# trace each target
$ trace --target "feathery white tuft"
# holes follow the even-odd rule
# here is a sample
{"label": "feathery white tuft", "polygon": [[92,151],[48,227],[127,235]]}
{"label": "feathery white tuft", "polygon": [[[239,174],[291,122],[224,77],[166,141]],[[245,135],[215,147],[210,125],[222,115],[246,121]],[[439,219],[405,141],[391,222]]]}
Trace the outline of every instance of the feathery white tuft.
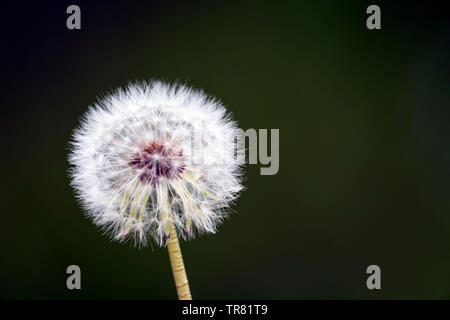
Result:
{"label": "feathery white tuft", "polygon": [[236,125],[220,102],[200,91],[181,85],[171,85],[160,82],[131,84],[124,89],[120,89],[102,99],[89,109],[81,121],[81,126],[74,131],[70,156],[72,184],[89,217],[115,239],[121,241],[131,238],[139,245],[146,245],[151,237],[158,245],[165,245],[170,229],[170,223],[174,224],[179,235],[186,239],[193,237],[195,233],[215,233],[218,224],[227,214],[227,209],[241,190],[241,165],[238,159],[234,142]]}

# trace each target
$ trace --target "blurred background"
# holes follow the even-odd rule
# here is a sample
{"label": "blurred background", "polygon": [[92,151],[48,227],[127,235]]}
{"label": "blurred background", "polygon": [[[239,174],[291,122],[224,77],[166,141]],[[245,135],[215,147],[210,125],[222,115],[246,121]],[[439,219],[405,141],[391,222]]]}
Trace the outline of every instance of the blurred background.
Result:
{"label": "blurred background", "polygon": [[[2,74],[1,86],[2,196],[0,246],[0,298],[11,299],[177,299],[166,249],[157,247],[140,249],[110,241],[84,216],[69,185],[67,157],[71,133],[88,106],[96,101],[97,97],[133,80],[156,79],[171,81],[179,80],[219,97],[234,115],[241,128],[280,128],[280,170],[275,176],[260,176],[260,165],[246,166],[246,191],[240,196],[231,219],[225,220],[218,233],[181,244],[194,299],[450,299],[450,81],[450,15],[436,2],[301,1],[212,2],[153,1],[39,1],[26,4],[9,2],[1,4]],[[370,31],[366,27],[366,9],[371,3],[381,6],[381,30]],[[73,264],[81,266],[82,290],[66,289],[66,267]],[[73,3],[81,7],[81,30],[66,29],[66,8]],[[366,289],[366,268],[373,264],[381,266],[381,290]]]}

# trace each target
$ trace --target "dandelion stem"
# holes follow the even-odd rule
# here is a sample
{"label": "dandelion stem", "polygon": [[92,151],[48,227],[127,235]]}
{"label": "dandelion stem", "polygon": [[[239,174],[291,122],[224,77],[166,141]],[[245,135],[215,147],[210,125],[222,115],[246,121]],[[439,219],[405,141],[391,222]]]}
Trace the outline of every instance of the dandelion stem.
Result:
{"label": "dandelion stem", "polygon": [[167,245],[172,269],[179,300],[192,300],[188,281],[183,260],[181,251],[175,227],[170,220],[170,237],[167,241]]}

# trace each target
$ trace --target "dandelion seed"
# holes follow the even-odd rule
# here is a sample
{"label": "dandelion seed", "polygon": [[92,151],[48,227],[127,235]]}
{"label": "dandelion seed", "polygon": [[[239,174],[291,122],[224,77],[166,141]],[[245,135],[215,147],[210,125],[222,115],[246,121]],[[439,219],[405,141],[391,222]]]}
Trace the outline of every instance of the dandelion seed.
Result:
{"label": "dandelion seed", "polygon": [[200,91],[180,85],[171,85],[160,82],[151,82],[130,85],[111,94],[92,106],[84,116],[79,127],[74,132],[70,156],[72,184],[89,217],[113,239],[120,241],[132,239],[137,246],[146,246],[151,239],[160,246],[167,245],[180,299],[191,297],[177,236],[190,239],[201,233],[214,233],[218,225],[227,214],[227,209],[242,189],[239,161],[236,156],[233,142],[236,126],[220,102]]}

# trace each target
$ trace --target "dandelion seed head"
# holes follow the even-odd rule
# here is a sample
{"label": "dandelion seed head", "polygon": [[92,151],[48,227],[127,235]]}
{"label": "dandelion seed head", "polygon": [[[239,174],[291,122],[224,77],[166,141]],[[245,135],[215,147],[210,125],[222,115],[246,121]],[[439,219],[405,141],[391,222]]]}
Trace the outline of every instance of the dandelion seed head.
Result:
{"label": "dandelion seed head", "polygon": [[150,239],[161,245],[165,244],[170,235],[169,223],[173,223],[178,234],[187,240],[200,233],[215,233],[218,224],[228,215],[228,209],[242,189],[241,164],[237,159],[234,141],[237,126],[220,102],[200,91],[181,85],[171,85],[156,81],[128,85],[126,88],[117,90],[91,106],[82,119],[81,124],[74,132],[69,160],[71,164],[71,181],[76,193],[88,216],[112,238],[119,241],[133,240],[138,245],[146,245]]}

